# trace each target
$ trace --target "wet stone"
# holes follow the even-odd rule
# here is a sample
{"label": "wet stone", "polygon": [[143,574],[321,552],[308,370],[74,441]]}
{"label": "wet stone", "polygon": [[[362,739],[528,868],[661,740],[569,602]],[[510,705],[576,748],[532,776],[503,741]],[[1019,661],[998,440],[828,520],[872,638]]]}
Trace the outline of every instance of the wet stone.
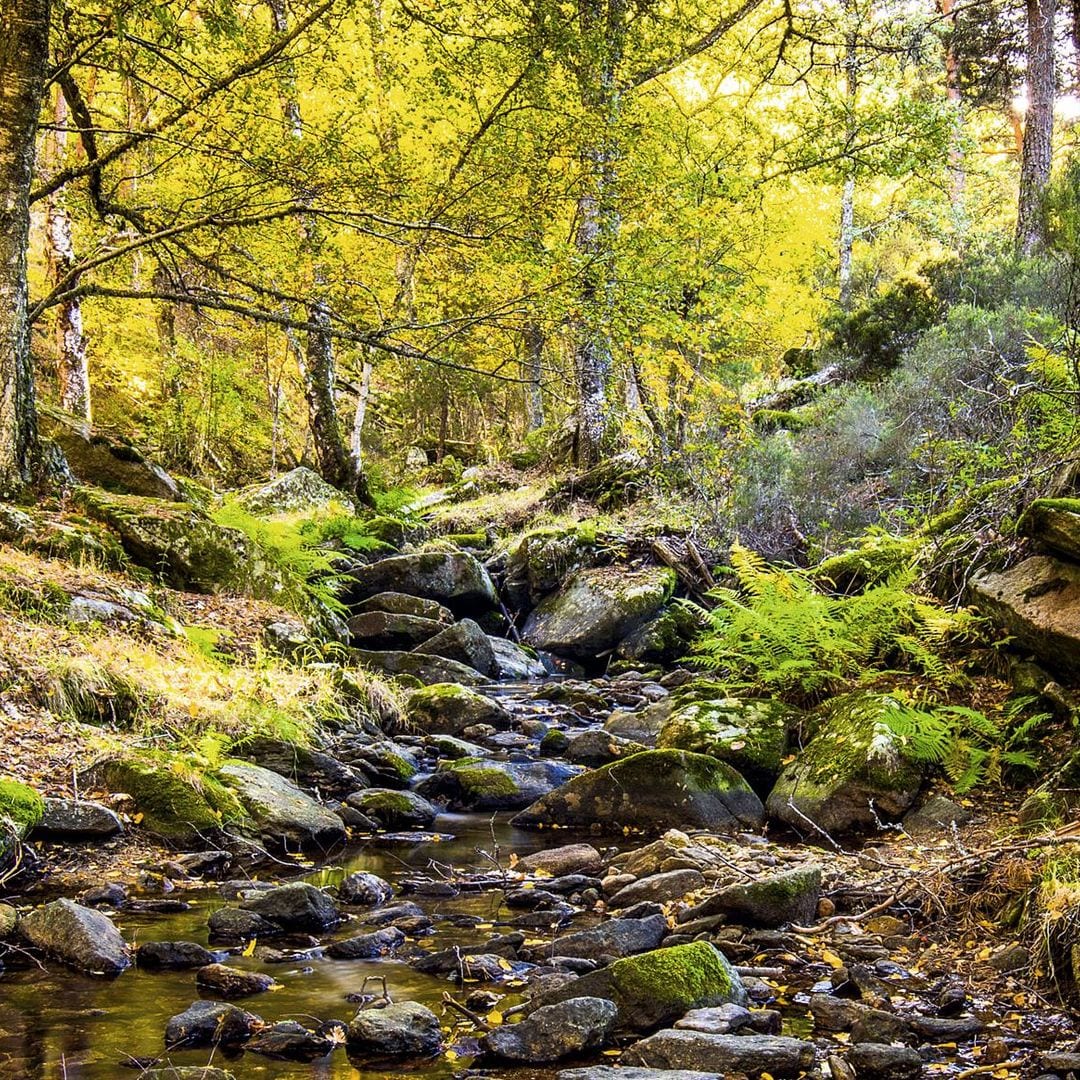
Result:
{"label": "wet stone", "polygon": [[385,903],[393,897],[393,889],[389,882],[374,874],[366,872],[356,872],[347,876],[338,887],[338,898],[341,903],[351,906],[374,906]]}
{"label": "wet stone", "polygon": [[261,1031],[244,1046],[245,1051],[280,1060],[313,1061],[328,1055],[337,1044],[334,1040],[309,1029],[294,1021],[280,1021]]}
{"label": "wet stone", "polygon": [[341,921],[341,914],[332,899],[322,890],[306,882],[291,882],[244,899],[240,906],[242,910],[255,913],[286,930],[318,932],[329,928]]}
{"label": "wet stone", "polygon": [[281,935],[283,930],[254,912],[236,908],[224,907],[213,912],[210,916],[208,922],[211,941],[234,942],[248,941],[256,937],[260,939]]}
{"label": "wet stone", "polygon": [[391,1004],[382,1009],[372,1008],[359,1010],[348,1026],[347,1046],[350,1057],[427,1057],[438,1053],[442,1046],[442,1034],[438,1018],[430,1009],[416,1002],[407,1001]]}
{"label": "wet stone", "polygon": [[185,1011],[170,1018],[165,1031],[165,1042],[168,1049],[186,1049],[220,1044],[227,1047],[242,1045],[262,1023],[259,1017],[231,1004],[213,1001],[195,1001]]}
{"label": "wet stone", "polygon": [[389,954],[406,940],[406,934],[397,927],[391,926],[370,933],[333,942],[326,948],[326,955],[336,959],[370,959]]}
{"label": "wet stone", "polygon": [[136,962],[139,967],[152,970],[159,969],[179,970],[193,968],[202,968],[216,962],[221,954],[214,954],[197,943],[181,941],[161,941],[157,942],[145,942],[138,947],[136,954]]}
{"label": "wet stone", "polygon": [[212,963],[196,971],[196,983],[200,990],[208,991],[225,998],[237,998],[249,996],[267,991],[279,985],[271,976],[259,972],[247,971],[219,963]]}
{"label": "wet stone", "polygon": [[581,997],[540,1008],[520,1023],[497,1027],[484,1038],[486,1050],[497,1056],[508,1060],[532,1063],[551,1062],[572,1054],[595,1050],[601,1047],[616,1023],[618,1011],[614,1003],[601,998]]}
{"label": "wet stone", "polygon": [[858,1080],[918,1080],[923,1074],[923,1060],[915,1050],[907,1047],[869,1043],[861,1043],[852,1047],[847,1059],[855,1071]]}
{"label": "wet stone", "polygon": [[[629,1063],[641,1063],[655,1068],[707,1070],[715,1074],[740,1073],[756,1076],[766,1072],[775,1077],[797,1077],[814,1065],[815,1053],[812,1043],[787,1037],[763,1035],[715,1035],[683,1030],[665,1030],[634,1044],[624,1055]],[[889,1080],[900,1080],[899,1076]]]}

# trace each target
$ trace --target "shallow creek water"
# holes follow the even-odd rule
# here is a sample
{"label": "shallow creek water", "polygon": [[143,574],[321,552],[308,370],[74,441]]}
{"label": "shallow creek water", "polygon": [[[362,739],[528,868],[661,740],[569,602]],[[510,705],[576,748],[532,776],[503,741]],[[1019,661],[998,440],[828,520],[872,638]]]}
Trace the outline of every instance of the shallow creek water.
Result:
{"label": "shallow creek water", "polygon": [[[122,1067],[124,1060],[162,1055],[166,1020],[199,997],[192,971],[151,973],[133,967],[115,980],[92,979],[51,964],[48,969],[7,970],[0,979],[0,1079],[8,1080],[135,1080],[140,1070]],[[357,1008],[344,998],[359,991],[367,975],[384,976],[393,1000],[418,1000],[440,1012],[443,992],[458,990],[445,979],[421,974],[397,959],[339,960],[317,957],[286,964],[263,964],[258,958],[233,955],[226,961],[234,966],[266,971],[283,984],[283,989],[236,1002],[269,1021],[284,1019],[349,1020]],[[330,865],[308,878],[319,884],[329,883],[354,870],[371,871],[395,883],[428,868],[431,861],[489,869],[493,866],[476,849],[491,851],[496,840],[504,865],[512,850],[520,855],[565,841],[565,836],[515,830],[505,822],[510,815],[442,815],[432,828],[455,835],[450,842],[384,846],[371,844],[343,851]],[[495,891],[445,898],[409,896],[435,918],[432,949],[470,943],[491,937],[490,922],[511,913],[499,906],[501,892]],[[215,887],[174,894],[192,904],[189,911],[172,914],[116,914],[114,919],[127,941],[186,940],[208,945],[206,921],[211,911],[225,903]],[[277,1061],[250,1054],[226,1062],[219,1053],[214,1062],[242,1078],[312,1077],[322,1080],[397,1076],[383,1067],[366,1072],[353,1066],[341,1047],[325,1059],[312,1064]],[[460,1071],[463,1063],[442,1057],[407,1075],[436,1078]],[[204,1049],[170,1054],[172,1064],[206,1065],[210,1052]],[[479,916],[488,929],[458,926],[437,916]],[[349,937],[364,931],[361,912],[331,936]],[[519,1077],[553,1075],[519,1068],[491,1074]]]}

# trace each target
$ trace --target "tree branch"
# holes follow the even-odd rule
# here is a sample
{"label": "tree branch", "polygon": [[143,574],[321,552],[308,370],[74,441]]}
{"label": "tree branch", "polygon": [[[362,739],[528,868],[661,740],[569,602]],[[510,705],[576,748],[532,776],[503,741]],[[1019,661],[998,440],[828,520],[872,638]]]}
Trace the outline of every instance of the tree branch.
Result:
{"label": "tree branch", "polygon": [[289,32],[281,35],[265,50],[235,67],[183,101],[176,108],[142,131],[135,132],[108,150],[84,164],[63,170],[31,193],[31,204],[58,190],[66,184],[81,177],[100,173],[101,169],[162,130],[171,126],[233,84],[257,72],[275,60],[284,50],[333,6],[334,0],[325,0]]}
{"label": "tree branch", "polygon": [[707,32],[678,54],[665,58],[636,73],[623,83],[624,90],[637,88],[670,71],[712,47],[731,29],[762,4],[765,0],[744,0],[741,6],[718,22]]}

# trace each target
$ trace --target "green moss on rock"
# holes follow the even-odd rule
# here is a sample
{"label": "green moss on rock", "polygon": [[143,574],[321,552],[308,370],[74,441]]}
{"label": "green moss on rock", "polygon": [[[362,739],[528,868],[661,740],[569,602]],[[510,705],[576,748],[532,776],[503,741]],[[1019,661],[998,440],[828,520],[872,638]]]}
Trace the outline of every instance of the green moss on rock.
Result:
{"label": "green moss on rock", "polygon": [[878,817],[898,817],[911,805],[921,785],[926,766],[911,757],[905,745],[885,720],[888,714],[902,707],[890,695],[856,692],[828,701],[819,711],[820,725],[807,747],[782,772],[767,802],[768,813],[798,829],[806,829],[808,820],[828,834],[873,825]]}
{"label": "green moss on rock", "polygon": [[182,845],[195,844],[214,834],[225,822],[242,822],[245,815],[240,803],[224,786],[210,778],[196,774],[182,775],[171,764],[148,755],[144,757],[127,756],[109,759],[94,766],[90,773],[92,782],[113,792],[125,793],[132,797],[144,828],[166,840]]}
{"label": "green moss on rock", "polygon": [[681,749],[709,755],[730,763],[757,789],[766,793],[778,774],[787,749],[789,733],[798,725],[802,712],[778,701],[725,697],[690,701],[677,707],[661,728],[657,743],[658,747]]}
{"label": "green moss on rock", "polygon": [[19,835],[24,835],[40,821],[44,813],[45,805],[42,796],[29,786],[13,780],[0,780],[0,817],[6,818],[15,828]]}
{"label": "green moss on rock", "polygon": [[517,827],[557,826],[619,833],[625,829],[659,833],[669,828],[698,828],[732,832],[761,827],[763,812],[759,798],[735,769],[714,757],[672,749],[642,751],[575,777],[536,801],[512,820]]}

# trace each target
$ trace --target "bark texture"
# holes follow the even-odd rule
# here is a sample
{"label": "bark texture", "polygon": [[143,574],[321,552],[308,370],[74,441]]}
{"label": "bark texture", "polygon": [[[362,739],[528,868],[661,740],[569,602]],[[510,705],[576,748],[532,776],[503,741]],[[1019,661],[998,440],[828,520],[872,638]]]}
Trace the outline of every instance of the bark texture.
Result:
{"label": "bark texture", "polygon": [[[57,378],[59,405],[65,411],[89,423],[92,419],[87,346],[79,297],[63,300],[56,307]],[[66,280],[69,288],[76,286],[79,278],[73,273],[77,263],[74,247],[72,218],[67,207],[66,188],[61,188],[48,197],[46,215],[47,255],[51,282],[54,287]],[[66,149],[68,113],[63,94],[58,89],[54,116],[56,123],[51,157],[53,169],[62,168]]]}
{"label": "bark texture", "polygon": [[1027,0],[1027,83],[1028,105],[1024,127],[1016,238],[1017,249],[1024,255],[1032,255],[1045,242],[1045,230],[1041,210],[1042,197],[1050,180],[1053,142],[1053,118],[1056,93],[1056,73],[1054,35],[1057,0]]}
{"label": "bark texture", "polygon": [[621,97],[618,75],[625,47],[627,14],[623,0],[579,0],[578,15],[583,50],[577,73],[580,96],[590,130],[582,152],[582,188],[577,205],[575,245],[581,264],[580,304],[570,326],[578,402],[576,457],[578,465],[589,466],[601,460],[611,424],[608,389],[613,363],[612,320],[616,288],[615,249],[620,227],[617,183],[618,131]]}
{"label": "bark texture", "polygon": [[48,60],[49,0],[0,0],[0,496],[10,495],[31,481],[38,469],[40,457],[38,440],[28,318],[27,249],[29,237],[29,195],[34,163],[35,136]]}

